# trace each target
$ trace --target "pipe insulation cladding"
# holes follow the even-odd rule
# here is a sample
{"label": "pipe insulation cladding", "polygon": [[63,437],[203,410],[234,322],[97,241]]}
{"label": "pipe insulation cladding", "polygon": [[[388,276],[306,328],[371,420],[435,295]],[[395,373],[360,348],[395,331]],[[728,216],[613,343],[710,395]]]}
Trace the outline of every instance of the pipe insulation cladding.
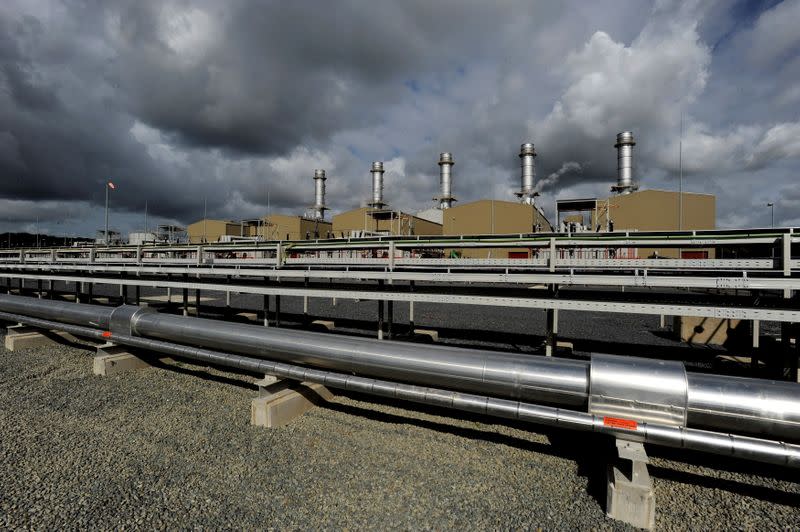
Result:
{"label": "pipe insulation cladding", "polygon": [[315,193],[315,202],[313,207],[314,217],[315,219],[320,220],[324,218],[324,211],[328,209],[325,204],[325,188],[326,174],[325,170],[319,169],[314,171]]}
{"label": "pipe insulation cladding", "polygon": [[[528,402],[563,406],[577,410],[590,408],[590,394],[617,409],[631,405],[630,416],[641,423],[652,420],[653,411],[662,421],[674,417],[676,412],[685,417],[685,424],[691,427],[767,436],[796,442],[800,440],[800,384],[747,378],[685,373],[685,383],[676,380],[672,369],[670,382],[678,382],[680,387],[667,389],[651,377],[666,367],[667,362],[634,357],[615,357],[612,361],[625,370],[591,376],[594,368],[609,367],[609,355],[594,355],[591,362],[504,353],[481,350],[377,340],[232,323],[215,320],[160,314],[150,309],[124,305],[116,308],[42,300],[20,296],[0,295],[0,311],[98,329],[110,329],[112,334],[123,334],[230,352],[315,368]],[[641,403],[668,407],[660,412],[640,409]],[[684,388],[684,396],[676,392]]]}
{"label": "pipe insulation cladding", "polygon": [[386,205],[383,199],[384,180],[384,173],[383,162],[376,161],[372,163],[371,169],[372,183],[372,201],[369,205],[375,208],[379,209]]}
{"label": "pipe insulation cladding", "polygon": [[[204,349],[117,333],[113,337],[114,343],[212,364],[306,382],[314,382],[335,388],[504,418],[574,430],[596,432],[623,439],[735,457],[794,468],[800,468],[800,446],[787,443],[682,427],[667,426],[644,422],[622,429],[601,416],[564,409],[453,391],[349,375]],[[107,340],[107,332],[92,328],[0,312],[0,318],[46,329],[60,329],[75,335],[100,340]],[[129,307],[119,315],[132,319],[139,311],[138,307]]]}

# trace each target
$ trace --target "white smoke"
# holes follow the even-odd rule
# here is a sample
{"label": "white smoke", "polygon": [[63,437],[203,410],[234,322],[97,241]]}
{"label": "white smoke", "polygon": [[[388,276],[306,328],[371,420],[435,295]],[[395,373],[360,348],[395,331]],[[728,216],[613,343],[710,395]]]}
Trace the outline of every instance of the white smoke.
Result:
{"label": "white smoke", "polygon": [[562,164],[559,170],[550,174],[548,177],[540,181],[536,185],[536,190],[541,191],[547,188],[554,186],[563,175],[572,172],[578,172],[582,171],[582,167],[578,162],[570,161]]}

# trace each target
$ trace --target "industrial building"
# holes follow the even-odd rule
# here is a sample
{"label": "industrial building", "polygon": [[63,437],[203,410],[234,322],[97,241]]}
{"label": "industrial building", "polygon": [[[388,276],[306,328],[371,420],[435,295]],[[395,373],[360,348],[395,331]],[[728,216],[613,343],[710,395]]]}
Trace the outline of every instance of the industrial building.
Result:
{"label": "industrial building", "polygon": [[[481,234],[500,234],[544,232],[552,232],[550,223],[536,206],[532,204],[498,200],[480,200],[448,209],[444,214],[443,235]],[[528,258],[529,252],[518,248],[500,249],[489,249],[469,248],[449,251],[465,258]]]}
{"label": "industrial building", "polygon": [[325,203],[325,187],[326,175],[325,170],[318,169],[314,171],[315,201],[309,208],[310,215],[306,216],[272,214],[256,219],[238,221],[209,219],[200,220],[189,225],[187,229],[189,243],[204,243],[227,242],[238,240],[303,240],[323,238],[332,238],[332,224],[324,219],[324,213],[328,208]]}
{"label": "industrial building", "polygon": [[[659,190],[638,190],[638,185],[633,179],[633,148],[635,141],[632,133],[627,131],[617,134],[618,168],[617,182],[610,190],[616,194],[605,198],[588,198],[557,200],[556,209],[556,226],[562,232],[655,231],[702,230],[716,229],[716,199],[714,195],[700,193]],[[714,258],[714,249],[700,249],[684,250],[663,248],[637,250],[655,257],[678,258]]]}
{"label": "industrial building", "polygon": [[[439,207],[442,217],[443,235],[486,234],[500,234],[550,232],[554,229],[543,213],[535,204],[535,197],[539,195],[535,190],[535,159],[536,154],[533,143],[526,143],[521,146],[520,155],[520,190],[515,195],[521,200],[517,202],[489,199],[485,199],[457,206],[442,202]],[[527,258],[530,254],[527,250],[513,249],[486,249],[470,248],[468,249],[447,249],[446,254],[468,258]],[[451,190],[452,178],[450,168],[453,163],[450,154],[443,153],[439,163],[441,168],[442,197],[452,199]]]}
{"label": "industrial building", "polygon": [[256,221],[249,222],[245,228],[247,237],[256,237],[261,240],[303,240],[332,238],[332,225],[329,221],[308,218],[303,216],[273,214]]}
{"label": "industrial building", "polygon": [[386,235],[442,235],[442,225],[405,212],[384,209],[378,210],[368,207],[362,207],[335,215],[332,220],[332,232],[336,238],[342,237],[385,234]]}
{"label": "industrial building", "polygon": [[209,219],[203,219],[187,225],[188,243],[212,243],[224,240],[224,236],[244,236],[242,223],[229,220]]}
{"label": "industrial building", "polygon": [[372,177],[372,197],[367,206],[344,212],[333,217],[332,222],[333,234],[337,237],[343,237],[373,235],[442,235],[442,225],[424,218],[389,208],[383,196],[383,178],[384,170],[382,162],[374,162],[370,170]]}

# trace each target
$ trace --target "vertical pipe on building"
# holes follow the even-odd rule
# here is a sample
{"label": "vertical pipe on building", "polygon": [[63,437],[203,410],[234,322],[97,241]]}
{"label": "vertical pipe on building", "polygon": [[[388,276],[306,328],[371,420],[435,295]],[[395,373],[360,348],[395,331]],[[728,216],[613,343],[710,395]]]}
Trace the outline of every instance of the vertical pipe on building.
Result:
{"label": "vertical pipe on building", "polygon": [[376,161],[372,163],[371,171],[372,179],[372,201],[368,204],[375,209],[382,209],[386,204],[383,199],[383,181],[384,173],[383,162]]}
{"label": "vertical pipe on building", "polygon": [[451,153],[447,152],[440,153],[440,158],[438,164],[440,168],[440,195],[437,199],[440,201],[439,208],[443,210],[451,207],[453,202],[457,200],[452,196],[452,167],[455,163]]}
{"label": "vertical pipe on building", "polygon": [[617,150],[618,167],[617,172],[617,184],[612,187],[612,191],[621,194],[628,194],[638,189],[638,187],[633,180],[633,148],[636,144],[632,131],[625,131],[618,134],[615,146]]}
{"label": "vertical pipe on building", "polygon": [[520,190],[516,195],[520,198],[523,203],[533,205],[538,194],[535,190],[535,162],[536,152],[532,143],[523,143],[521,147],[519,155],[521,168],[521,183]]}
{"label": "vertical pipe on building", "polygon": [[314,171],[315,193],[315,202],[313,208],[314,217],[316,220],[320,220],[324,219],[324,211],[328,209],[325,204],[325,195],[326,187],[325,183],[326,179],[326,172],[322,169],[318,169]]}

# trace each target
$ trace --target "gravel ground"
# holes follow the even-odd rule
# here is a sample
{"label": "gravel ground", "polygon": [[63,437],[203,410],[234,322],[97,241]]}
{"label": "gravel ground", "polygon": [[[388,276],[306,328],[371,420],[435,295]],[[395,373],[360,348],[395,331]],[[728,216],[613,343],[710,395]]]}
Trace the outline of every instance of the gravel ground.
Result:
{"label": "gravel ground", "polygon": [[[249,426],[250,400],[254,397],[253,378],[185,364],[142,370],[107,379],[91,375],[91,350],[59,345],[11,353],[0,349],[0,529],[96,528],[101,529],[205,528],[358,529],[626,529],[604,517],[604,454],[610,442],[593,436],[497,422],[483,417],[454,417],[441,410],[371,400],[361,396],[338,396],[334,402],[313,410],[283,428],[269,430]],[[800,525],[800,487],[796,476],[781,470],[700,455],[681,455],[651,447],[658,510],[655,524],[662,529],[797,529]]]}

